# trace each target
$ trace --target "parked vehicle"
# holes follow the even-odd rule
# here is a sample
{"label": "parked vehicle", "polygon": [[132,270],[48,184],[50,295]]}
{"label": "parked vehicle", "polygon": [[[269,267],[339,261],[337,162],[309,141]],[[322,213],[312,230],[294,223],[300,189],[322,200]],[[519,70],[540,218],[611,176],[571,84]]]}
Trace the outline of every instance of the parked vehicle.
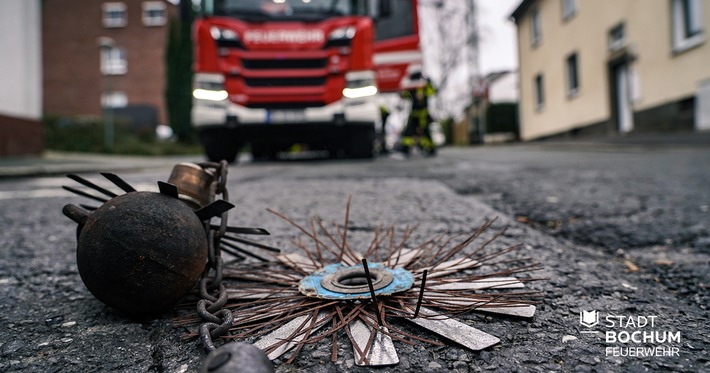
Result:
{"label": "parked vehicle", "polygon": [[410,85],[412,79],[421,76],[422,58],[419,43],[416,0],[202,0],[200,15],[195,23],[195,66],[192,120],[209,159],[233,161],[239,149],[248,143],[255,158],[271,158],[296,144],[312,149],[325,150],[332,156],[341,155],[369,158],[375,153],[381,118],[378,97],[379,92],[396,92]]}

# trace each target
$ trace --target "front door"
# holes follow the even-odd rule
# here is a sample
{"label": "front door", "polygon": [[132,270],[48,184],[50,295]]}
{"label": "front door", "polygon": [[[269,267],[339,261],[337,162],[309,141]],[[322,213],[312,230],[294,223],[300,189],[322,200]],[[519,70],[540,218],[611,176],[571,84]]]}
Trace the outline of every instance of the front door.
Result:
{"label": "front door", "polygon": [[699,131],[710,131],[710,78],[700,83],[696,97],[695,128]]}
{"label": "front door", "polygon": [[631,98],[629,72],[629,68],[627,63],[621,63],[613,67],[614,86],[616,102],[616,121],[619,133],[627,133],[633,130],[634,126],[633,119],[633,114],[631,102]]}

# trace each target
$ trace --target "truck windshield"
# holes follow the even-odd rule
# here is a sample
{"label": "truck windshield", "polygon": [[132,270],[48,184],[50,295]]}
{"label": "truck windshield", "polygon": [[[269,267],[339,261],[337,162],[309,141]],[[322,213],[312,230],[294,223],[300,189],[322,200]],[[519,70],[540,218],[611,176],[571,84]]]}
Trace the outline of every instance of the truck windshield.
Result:
{"label": "truck windshield", "polygon": [[317,20],[335,16],[360,15],[367,15],[367,0],[203,0],[203,11],[206,15],[229,16],[255,21],[280,20]]}

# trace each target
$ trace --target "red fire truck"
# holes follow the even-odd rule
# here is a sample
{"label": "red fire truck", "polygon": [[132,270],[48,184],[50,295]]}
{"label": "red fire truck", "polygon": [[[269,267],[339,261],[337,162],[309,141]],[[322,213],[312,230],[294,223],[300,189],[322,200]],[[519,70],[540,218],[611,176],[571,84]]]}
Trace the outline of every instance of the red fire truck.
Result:
{"label": "red fire truck", "polygon": [[304,145],[309,149],[327,151],[330,156],[343,155],[371,158],[376,149],[376,138],[381,129],[378,94],[382,92],[396,92],[421,78],[422,58],[419,42],[417,0],[202,0],[201,11],[194,28],[195,58],[192,120],[209,159],[233,161],[240,147],[248,143],[255,158],[272,158],[295,144]]}

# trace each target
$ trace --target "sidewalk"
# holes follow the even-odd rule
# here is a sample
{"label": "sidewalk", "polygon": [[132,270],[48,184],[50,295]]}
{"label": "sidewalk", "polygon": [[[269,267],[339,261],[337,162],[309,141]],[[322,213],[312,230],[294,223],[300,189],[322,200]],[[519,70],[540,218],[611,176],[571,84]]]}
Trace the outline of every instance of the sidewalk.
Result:
{"label": "sidewalk", "polygon": [[170,167],[182,162],[198,162],[203,161],[202,156],[196,155],[156,156],[144,156],[112,155],[88,153],[69,153],[48,151],[39,156],[7,157],[0,157],[0,178],[36,176],[103,171],[107,172],[153,168]]}
{"label": "sidewalk", "polygon": [[710,131],[706,132],[679,132],[657,133],[632,133],[623,135],[609,136],[594,136],[559,138],[555,138],[529,142],[529,144],[554,145],[588,145],[633,146],[668,147],[686,146],[689,147],[710,147]]}
{"label": "sidewalk", "polygon": [[[90,153],[71,153],[48,151],[39,156],[11,157],[0,157],[0,178],[22,177],[103,171],[107,172],[155,168],[170,167],[182,162],[199,162],[204,160],[202,155],[150,156],[111,155]],[[519,143],[512,143],[487,146],[532,145],[539,145],[547,147],[577,147],[581,146],[606,147],[622,150],[626,147],[642,147],[663,148],[686,147],[690,148],[705,147],[710,147],[710,132],[690,132],[686,133],[652,133],[633,134],[610,137],[595,137],[561,138]]]}

